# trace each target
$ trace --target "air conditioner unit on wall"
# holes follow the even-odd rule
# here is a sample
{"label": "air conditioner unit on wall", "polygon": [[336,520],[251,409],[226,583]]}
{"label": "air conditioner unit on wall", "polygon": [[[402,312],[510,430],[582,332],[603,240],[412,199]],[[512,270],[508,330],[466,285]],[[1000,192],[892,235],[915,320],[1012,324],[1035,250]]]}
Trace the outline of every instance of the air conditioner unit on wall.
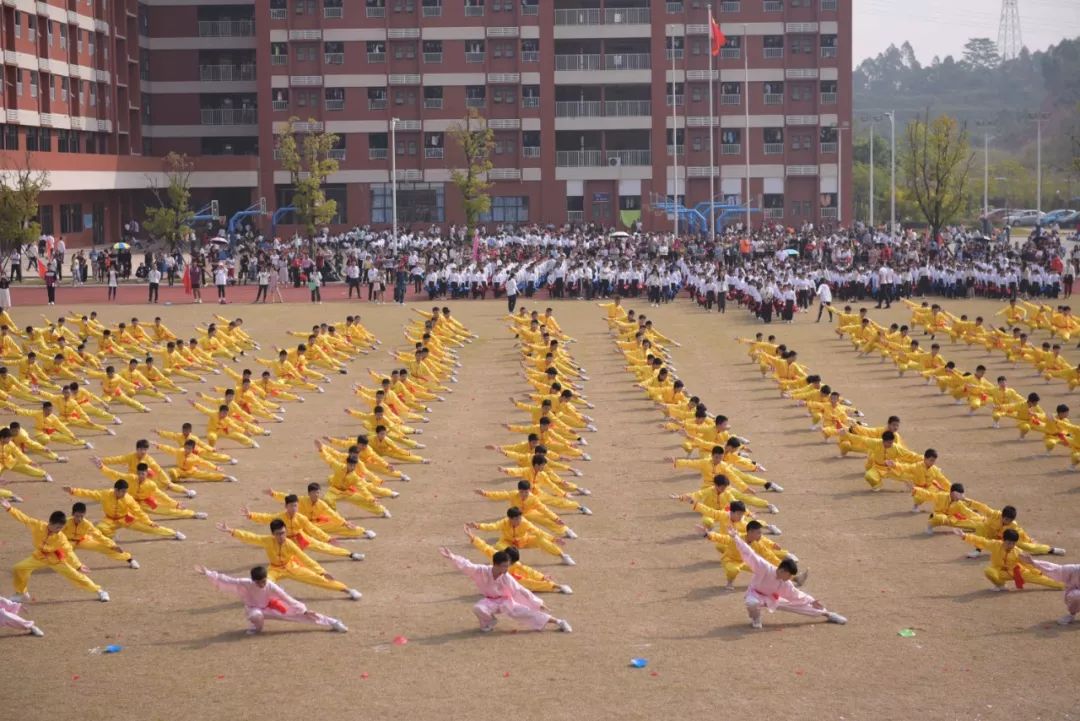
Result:
{"label": "air conditioner unit on wall", "polygon": [[621,157],[609,157],[608,162],[609,166],[614,167],[621,166]]}

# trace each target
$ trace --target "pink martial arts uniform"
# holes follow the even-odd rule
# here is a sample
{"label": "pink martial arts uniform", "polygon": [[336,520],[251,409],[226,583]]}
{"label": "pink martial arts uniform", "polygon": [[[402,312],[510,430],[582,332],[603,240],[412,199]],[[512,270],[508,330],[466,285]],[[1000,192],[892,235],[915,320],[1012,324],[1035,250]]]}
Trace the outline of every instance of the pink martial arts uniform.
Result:
{"label": "pink martial arts uniform", "polygon": [[493,578],[492,566],[475,564],[460,556],[451,553],[450,559],[458,570],[462,571],[472,579],[479,591],[484,597],[474,605],[473,610],[481,625],[481,630],[491,630],[497,622],[495,615],[504,614],[533,630],[542,630],[552,617],[548,614],[542,611],[543,603],[532,593],[521,585],[508,573],[504,573],[497,579]]}
{"label": "pink martial arts uniform", "polygon": [[813,608],[814,598],[798,589],[791,580],[781,581],[776,576],[776,567],[764,559],[748,544],[740,536],[735,536],[734,540],[737,544],[743,561],[749,566],[753,574],[745,598],[745,603],[748,608],[765,607],[770,613],[779,610],[810,616],[824,616],[828,614],[826,610]]}
{"label": "pink martial arts uniform", "polygon": [[1069,614],[1074,615],[1080,614],[1080,564],[1073,564],[1061,565],[1032,558],[1035,564],[1047,577],[1065,584],[1065,602]]}
{"label": "pink martial arts uniform", "polygon": [[207,576],[213,585],[220,590],[232,593],[241,599],[244,604],[247,618],[251,625],[251,631],[260,632],[266,619],[315,624],[325,626],[332,626],[337,620],[322,614],[308,612],[306,605],[295,599],[273,581],[268,580],[261,588],[252,579],[233,577],[213,571],[207,571]]}
{"label": "pink martial arts uniform", "polygon": [[18,628],[24,630],[29,630],[34,625],[33,621],[27,620],[18,615],[21,608],[21,604],[0,596],[0,627],[5,627]]}

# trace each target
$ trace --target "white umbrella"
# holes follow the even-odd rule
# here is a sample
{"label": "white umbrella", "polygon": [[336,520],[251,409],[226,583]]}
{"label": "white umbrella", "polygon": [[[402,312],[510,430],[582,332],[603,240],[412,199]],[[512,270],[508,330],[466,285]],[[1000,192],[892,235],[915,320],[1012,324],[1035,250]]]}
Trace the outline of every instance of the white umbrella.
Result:
{"label": "white umbrella", "polygon": [[210,239],[209,242],[210,244],[221,245],[226,245],[226,246],[230,244],[228,240],[223,237],[218,236]]}

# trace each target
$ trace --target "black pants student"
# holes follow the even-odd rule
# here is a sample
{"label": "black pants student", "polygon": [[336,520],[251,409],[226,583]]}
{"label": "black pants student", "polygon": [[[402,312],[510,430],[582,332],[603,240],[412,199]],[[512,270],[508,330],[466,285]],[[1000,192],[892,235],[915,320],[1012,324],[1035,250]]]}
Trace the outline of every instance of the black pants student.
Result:
{"label": "black pants student", "polygon": [[215,287],[217,287],[217,296],[219,300],[225,300],[226,296],[226,285],[219,284]]}
{"label": "black pants student", "polygon": [[517,294],[507,296],[508,306],[508,310],[511,314],[515,310],[517,298]]}
{"label": "black pants student", "polygon": [[150,283],[148,293],[148,302],[154,303],[158,302],[159,283]]}
{"label": "black pants student", "polygon": [[257,294],[254,302],[257,303],[261,300],[265,303],[267,298],[268,288],[268,284],[260,284],[258,287]]}

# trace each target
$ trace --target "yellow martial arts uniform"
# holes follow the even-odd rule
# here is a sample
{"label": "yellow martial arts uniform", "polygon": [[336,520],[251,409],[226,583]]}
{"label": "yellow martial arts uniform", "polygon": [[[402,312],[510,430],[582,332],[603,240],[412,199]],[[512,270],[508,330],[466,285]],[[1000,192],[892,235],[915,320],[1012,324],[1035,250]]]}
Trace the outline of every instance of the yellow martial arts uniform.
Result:
{"label": "yellow martial arts uniform", "polygon": [[262,547],[268,558],[268,579],[275,582],[282,577],[325,589],[344,592],[349,590],[345,583],[327,578],[327,573],[322,567],[305,553],[292,541],[287,538],[280,545],[274,535],[262,535],[236,529],[230,532],[235,539],[247,544]]}
{"label": "yellow martial arts uniform", "polygon": [[13,568],[13,587],[15,592],[21,594],[27,593],[30,576],[37,570],[50,569],[62,575],[76,586],[95,593],[101,591],[101,587],[79,570],[83,565],[76,555],[67,537],[62,532],[50,533],[47,522],[33,518],[13,507],[8,509],[8,514],[21,523],[30,531],[34,550],[31,555],[15,564]]}

